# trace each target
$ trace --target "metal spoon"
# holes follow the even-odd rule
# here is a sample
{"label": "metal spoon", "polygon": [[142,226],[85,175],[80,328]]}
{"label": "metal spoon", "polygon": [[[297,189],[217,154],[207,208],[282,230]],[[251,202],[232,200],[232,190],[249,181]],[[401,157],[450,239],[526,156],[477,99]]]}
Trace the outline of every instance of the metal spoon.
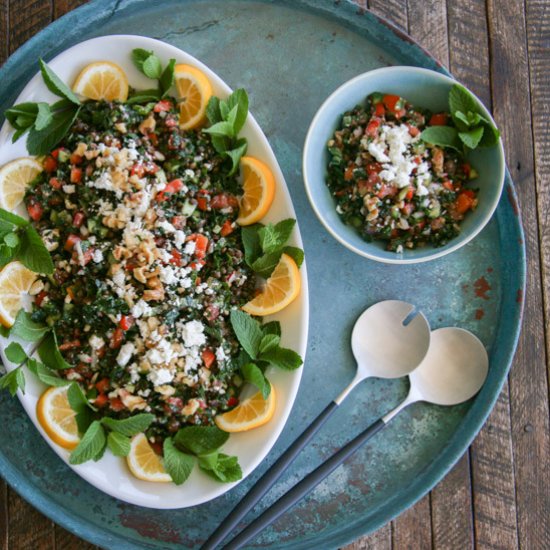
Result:
{"label": "metal spoon", "polygon": [[442,328],[432,332],[429,351],[419,367],[409,375],[411,384],[408,396],[401,404],[377,421],[338,451],[285,494],[223,548],[234,550],[240,548],[304,497],[317,485],[389,422],[394,417],[406,407],[414,402],[423,401],[441,405],[454,405],[470,399],[481,389],[488,371],[488,355],[483,345],[471,332],[458,328]]}
{"label": "metal spoon", "polygon": [[299,436],[243,498],[202,546],[202,550],[216,548],[231,532],[248,512],[272,486],[357,384],[368,377],[396,378],[408,375],[422,360],[428,351],[430,343],[430,328],[428,322],[422,313],[416,311],[414,306],[406,302],[393,300],[378,303],[365,310],[355,323],[352,335],[352,348],[357,364],[357,371],[355,377],[341,394],[325,408],[303,433]]}

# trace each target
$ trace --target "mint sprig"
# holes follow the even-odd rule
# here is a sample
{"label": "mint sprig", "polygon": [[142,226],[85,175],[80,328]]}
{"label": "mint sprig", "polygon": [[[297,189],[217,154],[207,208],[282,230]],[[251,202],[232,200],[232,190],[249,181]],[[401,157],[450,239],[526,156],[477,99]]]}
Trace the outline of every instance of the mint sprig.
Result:
{"label": "mint sprig", "polygon": [[137,48],[132,51],[131,57],[134,64],[146,77],[157,81],[157,90],[152,89],[144,91],[138,91],[131,95],[128,102],[132,103],[153,100],[159,100],[166,96],[174,83],[174,79],[175,59],[170,59],[166,67],[163,69],[162,62],[159,57],[155,55],[153,51],[149,51],[141,48]]}
{"label": "mint sprig", "polygon": [[427,143],[443,147],[448,147],[466,153],[479,147],[490,147],[496,144],[501,134],[490,120],[481,113],[474,97],[462,86],[455,84],[450,90],[448,99],[450,113],[454,126],[430,126],[421,133],[420,138]]}
{"label": "mint sprig", "polygon": [[38,347],[38,353],[40,358],[47,367],[53,370],[63,370],[73,367],[63,357],[59,349],[55,330],[53,330],[47,334]]}

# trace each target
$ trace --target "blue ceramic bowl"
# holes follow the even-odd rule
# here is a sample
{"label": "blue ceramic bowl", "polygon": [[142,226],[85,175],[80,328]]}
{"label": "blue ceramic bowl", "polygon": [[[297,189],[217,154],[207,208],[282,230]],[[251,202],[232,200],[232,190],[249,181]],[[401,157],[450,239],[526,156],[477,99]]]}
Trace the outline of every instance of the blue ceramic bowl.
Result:
{"label": "blue ceramic bowl", "polygon": [[[319,219],[331,235],[351,250],[363,256],[380,262],[401,264],[422,262],[438,258],[458,249],[475,237],[489,221],[497,206],[503,188],[505,173],[505,159],[501,140],[493,147],[474,150],[468,157],[471,164],[480,173],[474,184],[479,188],[477,208],[468,214],[462,222],[460,234],[443,247],[426,246],[411,250],[407,249],[399,254],[385,250],[385,245],[383,241],[365,242],[354,228],[343,223],[336,211],[334,201],[325,182],[328,159],[327,142],[339,125],[344,112],[365,101],[367,96],[375,91],[400,95],[416,106],[430,109],[434,112],[448,111],[448,94],[455,80],[437,72],[422,68],[403,66],[395,66],[370,71],[353,78],[338,88],[319,108],[310,126],[305,143],[303,157],[303,171],[306,190],[311,204]],[[476,97],[480,111],[492,122],[492,116]]]}

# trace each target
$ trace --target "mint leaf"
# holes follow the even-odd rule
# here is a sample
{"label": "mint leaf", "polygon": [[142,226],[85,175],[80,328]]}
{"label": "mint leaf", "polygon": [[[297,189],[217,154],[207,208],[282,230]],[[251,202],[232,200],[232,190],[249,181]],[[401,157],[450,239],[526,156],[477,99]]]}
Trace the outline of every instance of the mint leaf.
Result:
{"label": "mint leaf", "polygon": [[272,273],[279,262],[282,254],[282,249],[277,252],[263,255],[252,263],[251,267],[256,274],[265,279],[268,279]]}
{"label": "mint leaf", "polygon": [[38,354],[43,363],[49,368],[53,370],[62,370],[71,368],[71,366],[62,356],[57,343],[57,339],[54,329],[51,332],[47,333],[38,348]]}
{"label": "mint leaf", "polygon": [[56,95],[66,99],[76,105],[80,105],[80,101],[76,95],[72,91],[48,66],[41,58],[39,62],[42,75],[44,82],[49,90]]}
{"label": "mint leaf", "polygon": [[143,62],[141,66],[141,70],[148,78],[158,80],[162,73],[162,65],[160,59],[156,55],[152,54],[147,57]]}
{"label": "mint leaf", "polygon": [[[0,220],[7,223],[12,224],[18,227],[26,227],[30,225],[29,221],[19,216],[1,208],[0,209]],[[3,228],[5,229],[6,227],[4,224]]]}
{"label": "mint leaf", "polygon": [[280,342],[280,335],[272,334],[265,334],[265,332],[260,344],[259,353],[260,355],[278,347]]}
{"label": "mint leaf", "polygon": [[71,454],[69,460],[70,464],[74,465],[81,464],[88,461],[88,460],[97,459],[103,454],[106,444],[106,440],[104,428],[99,421],[93,421],[84,434],[79,444]]}
{"label": "mint leaf", "polygon": [[156,418],[153,414],[145,413],[141,414],[137,414],[128,418],[119,420],[108,417],[102,418],[101,422],[111,430],[125,436],[131,437],[146,430]]}
{"label": "mint leaf", "polygon": [[218,451],[214,451],[208,454],[202,455],[199,458],[199,464],[203,466],[203,468],[212,469],[216,467],[218,461],[219,453]]}
{"label": "mint leaf", "polygon": [[259,230],[263,227],[260,223],[248,226],[241,227],[241,235],[245,256],[245,260],[250,267],[257,259],[258,259],[262,252],[259,235]]}
{"label": "mint leaf", "polygon": [[47,154],[60,142],[70,129],[80,110],[80,107],[75,107],[55,113],[47,127],[39,130],[35,128],[31,128],[28,135],[26,144],[29,154],[38,156]]}
{"label": "mint leaf", "polygon": [[283,253],[284,253],[292,257],[298,267],[301,267],[302,264],[304,259],[304,251],[301,249],[296,247],[288,246],[283,248]]}
{"label": "mint leaf", "polygon": [[34,359],[29,358],[26,365],[30,372],[36,376],[40,381],[49,386],[57,386],[55,387],[64,386],[70,384],[71,382],[65,379],[60,378],[55,371],[53,371]]}
{"label": "mint leaf", "polygon": [[212,96],[209,100],[206,110],[206,115],[208,120],[210,124],[214,124],[222,120],[222,116],[220,110],[220,100],[217,96]]}
{"label": "mint leaf", "polygon": [[8,373],[4,374],[0,379],[0,389],[8,389],[8,390],[13,398],[16,394],[18,389],[21,389],[22,393],[24,393],[25,387],[25,379],[22,370],[21,366],[13,370]]}
{"label": "mint leaf", "polygon": [[67,391],[67,397],[70,405],[73,410],[78,413],[88,408],[89,404],[88,400],[79,384],[72,382],[69,387]]}
{"label": "mint leaf", "polygon": [[54,270],[54,265],[51,256],[42,239],[33,227],[27,226],[24,232],[20,234],[20,246],[16,256],[26,268],[37,273],[52,274]]}
{"label": "mint leaf", "polygon": [[458,135],[461,140],[467,147],[471,149],[475,149],[479,144],[482,138],[485,129],[481,126],[477,127],[465,132],[459,132]]}
{"label": "mint leaf", "polygon": [[271,386],[269,382],[262,371],[256,364],[252,363],[248,363],[241,368],[241,372],[243,376],[244,380],[252,384],[258,388],[261,392],[264,399],[267,399],[271,391]]}
{"label": "mint leaf", "polygon": [[215,479],[224,482],[232,482],[240,480],[242,477],[242,471],[236,456],[230,456],[220,453],[216,463],[213,468],[210,461],[201,461],[199,458],[199,467],[206,473]]}
{"label": "mint leaf", "polygon": [[38,130],[42,130],[48,126],[51,122],[53,118],[50,108],[48,104],[44,102],[39,102],[41,103],[37,103],[38,108],[38,112],[34,123],[34,127]]}
{"label": "mint leaf", "polygon": [[149,51],[141,48],[133,49],[131,54],[132,60],[140,72],[143,72],[143,64],[150,56],[154,55],[153,51]]}
{"label": "mint leaf", "polygon": [[22,363],[27,359],[27,355],[20,344],[15,342],[11,342],[4,350],[5,355],[9,361],[18,365]]}
{"label": "mint leaf", "polygon": [[161,97],[161,95],[159,91],[155,89],[149,89],[147,90],[141,90],[134,93],[127,99],[126,104],[145,103],[150,102],[154,102],[158,101]]}
{"label": "mint leaf", "polygon": [[17,248],[20,242],[20,240],[16,232],[11,232],[4,235],[3,238],[4,243],[10,248]]}
{"label": "mint leaf", "polygon": [[248,113],[249,102],[247,92],[243,89],[237,89],[227,98],[226,103],[230,114],[235,107],[236,109],[235,115],[231,118],[235,137],[238,135],[245,123]]}
{"label": "mint leaf", "polygon": [[269,334],[279,336],[280,338],[281,334],[281,329],[280,322],[278,321],[273,321],[266,323],[261,326],[262,332],[264,336]]}
{"label": "mint leaf", "polygon": [[459,112],[466,114],[470,112],[474,113],[478,111],[478,106],[474,97],[461,85],[456,84],[451,87],[448,98],[449,106],[452,118],[455,119],[454,113]]}
{"label": "mint leaf", "polygon": [[294,370],[300,367],[303,362],[300,356],[293,350],[279,347],[279,348],[269,350],[259,356],[259,359],[284,370]]}
{"label": "mint leaf", "polygon": [[500,133],[498,129],[494,125],[487,121],[483,123],[484,131],[482,138],[479,144],[480,147],[490,147],[495,145],[498,141],[500,137]]}
{"label": "mint leaf", "polygon": [[167,472],[171,477],[173,481],[176,485],[181,485],[187,480],[193,468],[195,460],[192,456],[182,452],[176,448],[171,438],[166,438],[163,445],[164,457],[164,465]]}
{"label": "mint leaf", "polygon": [[269,254],[281,250],[289,238],[296,223],[296,219],[285,219],[275,225],[269,224],[258,230],[260,244],[264,253]]}
{"label": "mint leaf", "polygon": [[233,125],[226,121],[221,121],[203,130],[203,132],[210,134],[214,136],[234,138],[235,137]]}
{"label": "mint leaf", "polygon": [[21,309],[17,315],[14,324],[11,329],[10,334],[28,342],[36,342],[42,338],[50,329],[49,327],[36,323],[32,321],[31,314]]}
{"label": "mint leaf", "polygon": [[229,173],[230,176],[237,172],[239,167],[240,159],[246,154],[247,148],[247,140],[244,138],[240,138],[242,139],[237,140],[233,149],[229,150],[226,150],[222,153],[226,156],[229,157],[232,163],[232,166]]}
{"label": "mint leaf", "polygon": [[230,318],[231,324],[238,340],[241,345],[251,358],[256,359],[262,337],[262,333],[259,322],[243,311],[235,309],[231,311]]}
{"label": "mint leaf", "polygon": [[38,111],[38,103],[26,102],[14,106],[8,109],[4,113],[5,117],[12,126],[16,129],[21,129],[25,130],[34,124]]}
{"label": "mint leaf", "polygon": [[420,138],[425,142],[439,146],[452,148],[460,152],[461,148],[461,144],[458,136],[458,132],[455,128],[447,126],[432,126],[427,128],[420,134]]}
{"label": "mint leaf", "polygon": [[107,437],[107,446],[115,456],[124,457],[128,456],[130,452],[131,448],[131,444],[129,438],[119,433],[115,432],[110,432]]}
{"label": "mint leaf", "polygon": [[174,72],[176,60],[174,59],[170,59],[168,64],[162,73],[159,80],[159,85],[162,93],[162,97],[166,96],[173,85],[175,80]]}
{"label": "mint leaf", "polygon": [[229,434],[221,430],[215,426],[187,426],[179,430],[174,437],[174,443],[181,449],[197,455],[203,455],[213,452],[227,442]]}

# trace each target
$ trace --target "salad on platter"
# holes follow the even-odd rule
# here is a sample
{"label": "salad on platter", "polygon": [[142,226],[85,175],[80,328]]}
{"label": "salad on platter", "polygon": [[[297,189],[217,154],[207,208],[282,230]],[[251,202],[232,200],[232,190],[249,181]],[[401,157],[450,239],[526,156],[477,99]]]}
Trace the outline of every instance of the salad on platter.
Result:
{"label": "salad on platter", "polygon": [[[241,88],[225,98],[215,96],[207,75],[191,64],[163,63],[153,51],[135,47],[130,53],[133,63],[152,83],[150,89],[132,89],[123,68],[108,60],[85,65],[70,89],[42,60],[39,65],[45,86],[59,98],[55,103],[23,102],[7,110],[4,116],[14,129],[13,142],[25,135],[29,156],[13,160],[0,167],[0,318],[2,335],[11,339],[3,354],[16,366],[0,378],[0,388],[25,392],[26,376],[35,376],[48,387],[37,400],[36,419],[53,442],[70,451],[69,462],[74,465],[102,458],[106,451],[126,459],[130,472],[143,481],[185,483],[196,466],[219,482],[235,482],[243,476],[237,457],[222,452],[230,433],[250,430],[268,423],[277,407],[276,391],[269,380],[270,369],[295,370],[303,364],[299,353],[280,344],[283,328],[277,320],[261,321],[287,307],[300,293],[303,250],[288,244],[296,223],[293,217],[263,224],[277,191],[275,177],[267,163],[247,154],[248,140],[240,134],[248,115],[248,94]],[[29,219],[13,213],[23,204]],[[25,341],[34,343],[30,351],[21,346]]]}

